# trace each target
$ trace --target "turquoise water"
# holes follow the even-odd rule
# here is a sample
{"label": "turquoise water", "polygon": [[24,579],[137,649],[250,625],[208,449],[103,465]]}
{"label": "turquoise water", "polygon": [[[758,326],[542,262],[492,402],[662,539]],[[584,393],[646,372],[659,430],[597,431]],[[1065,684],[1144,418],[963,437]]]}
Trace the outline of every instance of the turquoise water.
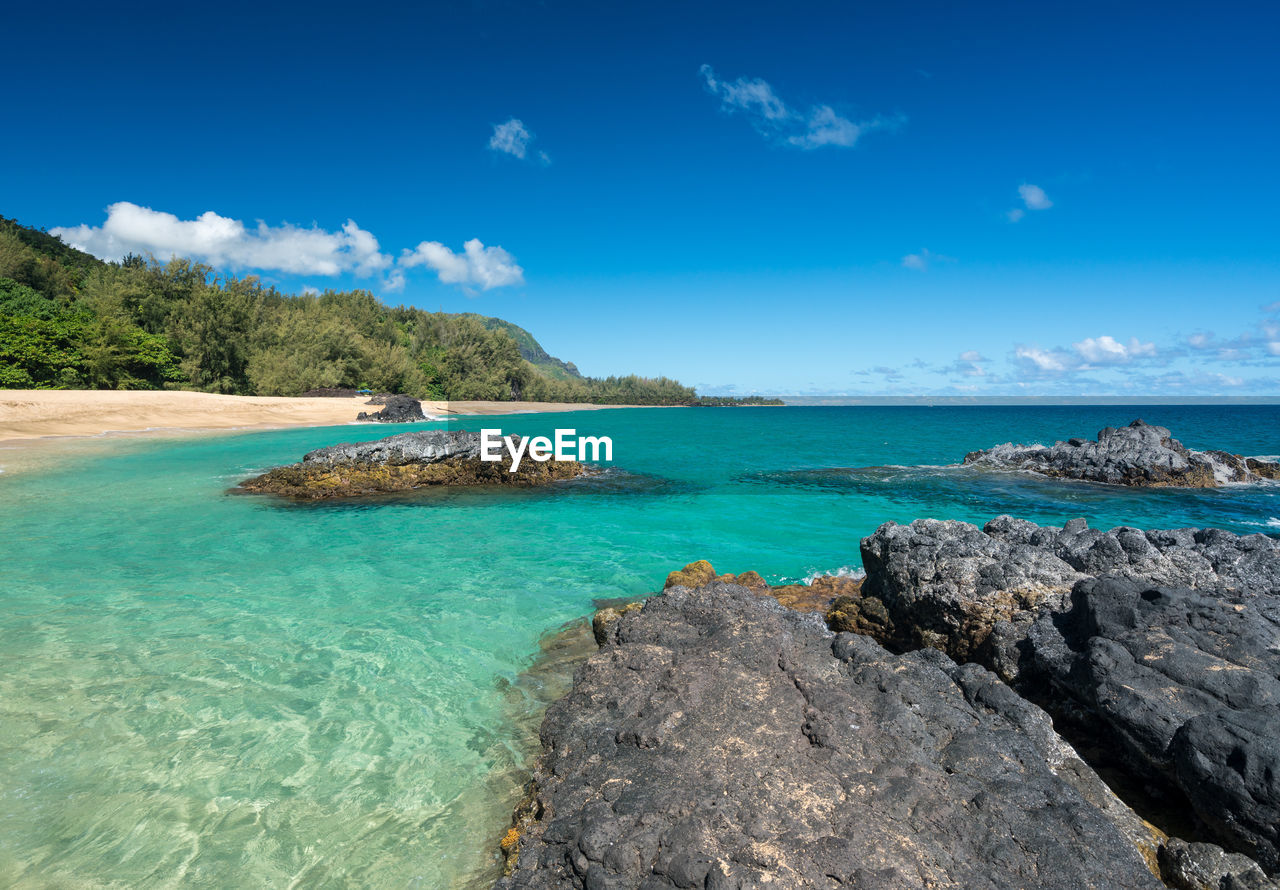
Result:
{"label": "turquoise water", "polygon": [[1004,511],[1054,525],[1081,515],[1098,527],[1215,525],[1241,532],[1280,532],[1280,485],[1201,491],[1132,491],[951,468],[969,450],[1005,441],[1050,441],[1142,418],[1169,426],[1191,447],[1219,447],[1254,455],[1280,454],[1280,408],[823,408],[613,411],[471,419],[462,426],[543,435],[560,426],[615,438],[615,471],[551,490],[495,493],[431,493],[349,504],[300,505],[225,493],[239,479],[325,444],[380,437],[392,429],[354,426],[162,440],[79,442],[39,474],[12,468],[0,480],[0,885],[34,887],[441,887],[474,885],[487,877],[532,745],[527,719],[537,700],[523,696],[518,679],[537,654],[540,637],[589,610],[593,598],[635,595],[659,588],[668,570],[708,557],[721,572],[755,569],[775,581],[858,567],[858,540],[884,521],[933,516],[982,522]]}

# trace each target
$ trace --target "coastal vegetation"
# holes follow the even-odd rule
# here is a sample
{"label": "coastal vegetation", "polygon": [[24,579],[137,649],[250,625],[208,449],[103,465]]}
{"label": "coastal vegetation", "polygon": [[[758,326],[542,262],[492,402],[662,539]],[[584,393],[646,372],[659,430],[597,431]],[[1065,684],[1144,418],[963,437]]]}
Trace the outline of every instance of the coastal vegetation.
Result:
{"label": "coastal vegetation", "polygon": [[783,400],[776,398],[768,398],[760,396],[732,397],[699,396],[691,403],[695,407],[736,407],[759,406],[781,406],[785,404]]}
{"label": "coastal vegetation", "polygon": [[551,357],[528,332],[509,322],[472,313],[458,314],[388,306],[364,289],[289,296],[253,277],[220,277],[212,267],[177,257],[165,263],[131,254],[118,263],[102,261],[48,234],[0,216],[0,388],[105,389],[187,389],[226,394],[288,396],[319,388],[362,388],[434,399],[473,400],[517,400],[652,405],[697,404],[696,391],[670,378],[636,376],[583,377],[573,364]]}

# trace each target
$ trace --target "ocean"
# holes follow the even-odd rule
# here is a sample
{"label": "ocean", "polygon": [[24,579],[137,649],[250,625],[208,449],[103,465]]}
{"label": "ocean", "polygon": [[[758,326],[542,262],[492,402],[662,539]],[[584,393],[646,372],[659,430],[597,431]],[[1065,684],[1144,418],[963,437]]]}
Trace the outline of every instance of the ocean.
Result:
{"label": "ocean", "polygon": [[496,850],[537,743],[533,730],[544,697],[527,678],[545,637],[590,611],[594,600],[659,591],[667,572],[704,557],[722,572],[755,569],[773,583],[860,569],[858,542],[883,522],[932,517],[984,522],[1003,512],[1056,526],[1081,515],[1097,528],[1209,526],[1280,536],[1280,484],[1205,490],[1131,490],[956,467],[967,452],[1006,441],[1047,443],[1142,419],[1169,427],[1187,445],[1259,456],[1280,454],[1280,406],[637,409],[459,419],[453,426],[542,436],[567,427],[614,440],[614,464],[601,476],[530,491],[436,491],[341,503],[301,504],[227,493],[239,480],[319,446],[432,427],[347,426],[173,438],[116,438],[70,443],[37,472],[0,472],[0,885],[24,887],[483,887],[499,866]]}

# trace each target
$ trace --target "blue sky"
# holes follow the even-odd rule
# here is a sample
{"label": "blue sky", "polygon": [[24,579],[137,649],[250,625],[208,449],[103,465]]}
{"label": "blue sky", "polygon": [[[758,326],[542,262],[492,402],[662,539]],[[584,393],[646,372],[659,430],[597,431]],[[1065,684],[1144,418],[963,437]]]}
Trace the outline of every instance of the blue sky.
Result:
{"label": "blue sky", "polygon": [[525,326],[551,351],[591,374],[669,374],[706,392],[1029,395],[1280,395],[1280,97],[1280,7],[1270,3],[545,3],[366,4],[60,5],[56,23],[32,4],[6,12],[11,88],[1,97],[0,213],[54,231],[105,256],[128,249],[186,253],[291,290],[366,287],[390,302],[498,315]]}

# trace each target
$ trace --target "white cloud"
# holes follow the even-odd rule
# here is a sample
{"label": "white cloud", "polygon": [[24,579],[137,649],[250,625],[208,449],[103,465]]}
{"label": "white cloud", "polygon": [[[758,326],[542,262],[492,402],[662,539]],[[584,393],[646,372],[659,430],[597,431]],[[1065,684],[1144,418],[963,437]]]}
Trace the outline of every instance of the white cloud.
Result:
{"label": "white cloud", "polygon": [[991,361],[976,350],[969,350],[960,354],[954,362],[939,369],[941,373],[951,376],[959,375],[967,377],[987,377],[987,371],[982,365]]}
{"label": "white cloud", "polygon": [[936,254],[925,248],[918,253],[903,256],[901,262],[902,267],[918,271],[926,271],[934,262],[954,262],[956,258],[940,254]]}
{"label": "white cloud", "polygon": [[1026,215],[1026,210],[1038,211],[1047,210],[1053,206],[1053,201],[1049,199],[1043,188],[1029,183],[1023,183],[1018,188],[1019,196],[1025,207],[1015,207],[1005,213],[1009,221],[1015,223],[1023,219]]}
{"label": "white cloud", "polygon": [[318,288],[308,285],[302,286],[301,293],[305,296],[319,296],[321,292]]}
{"label": "white cloud", "polygon": [[406,283],[406,275],[401,269],[397,268],[390,271],[383,285],[383,291],[390,292],[400,292],[404,290]]}
{"label": "white cloud", "polygon": [[1185,343],[1200,361],[1247,362],[1261,362],[1269,366],[1275,365],[1270,358],[1280,355],[1280,322],[1269,316],[1280,304],[1263,307],[1264,316],[1251,328],[1230,339],[1219,338],[1213,331],[1201,331],[1186,337]]}
{"label": "white cloud", "polygon": [[1153,343],[1142,343],[1136,338],[1131,338],[1127,345],[1119,342],[1110,336],[1104,335],[1096,338],[1089,338],[1074,344],[1074,348],[1087,363],[1098,365],[1127,363],[1136,358],[1154,356],[1156,351]]}
{"label": "white cloud", "polygon": [[521,160],[535,159],[544,165],[550,163],[550,158],[545,151],[538,151],[536,156],[531,156],[530,146],[536,137],[520,119],[512,118],[504,123],[495,125],[488,146],[491,150],[511,155]]}
{"label": "white cloud", "polygon": [[[524,283],[523,270],[509,253],[499,246],[487,247],[478,239],[468,240],[458,255],[436,241],[424,241],[413,251],[405,251],[398,265],[381,250],[376,237],[349,219],[338,232],[315,227],[304,229],[287,223],[275,228],[259,221],[255,228],[210,211],[190,220],[123,201],[107,207],[107,220],[100,226],[61,227],[49,230],[71,245],[106,260],[117,261],[128,254],[151,254],[164,261],[176,256],[194,259],[217,267],[242,268],[302,275],[335,276],[349,272],[365,278],[386,274],[381,289],[390,293],[403,290],[407,282],[404,269],[423,265],[435,270],[443,283],[484,290]],[[306,284],[302,293],[315,295],[320,289]]]}
{"label": "white cloud", "polygon": [[516,263],[510,253],[498,246],[485,247],[479,239],[472,239],[465,242],[462,253],[456,253],[439,242],[425,240],[412,251],[406,251],[399,262],[402,267],[426,266],[436,271],[442,283],[455,284],[487,290],[498,287],[523,284],[523,269]]}
{"label": "white cloud", "polygon": [[1024,183],[1018,187],[1019,194],[1027,208],[1033,210],[1045,210],[1050,208],[1054,205],[1040,186]]}
{"label": "white cloud", "polygon": [[827,145],[853,147],[867,125],[857,124],[837,114],[830,106],[822,105],[810,110],[804,131],[793,135],[787,139],[790,144],[806,149],[811,149]]}
{"label": "white cloud", "polygon": [[831,106],[824,104],[814,105],[805,112],[792,108],[777,95],[769,83],[760,78],[741,78],[731,81],[720,80],[710,65],[704,64],[699,70],[708,91],[720,98],[722,108],[729,113],[744,113],[758,132],[806,151],[826,146],[853,147],[864,133],[876,129],[896,127],[904,121],[902,117],[855,122],[837,113]]}
{"label": "white cloud", "polygon": [[1059,347],[1044,349],[1037,346],[1016,346],[1014,354],[1015,362],[1025,373],[1034,377],[1057,376],[1072,372],[1095,370],[1102,367],[1125,365],[1143,359],[1157,359],[1157,351],[1154,343],[1141,341],[1135,337],[1124,343],[1107,334],[1096,337],[1089,337],[1072,345],[1070,349]]}
{"label": "white cloud", "polygon": [[1067,370],[1068,364],[1063,358],[1059,350],[1046,351],[1036,347],[1030,347],[1018,346],[1015,351],[1015,357],[1019,360],[1029,363],[1042,372],[1061,372]]}
{"label": "white cloud", "polygon": [[261,221],[252,229],[240,221],[208,211],[191,220],[181,220],[177,216],[127,202],[118,202],[107,207],[107,220],[99,227],[84,225],[49,230],[69,244],[106,260],[118,260],[129,254],[151,254],[164,261],[176,256],[193,258],[217,266],[333,276],[350,271],[363,276],[370,276],[391,265],[391,257],[381,253],[376,238],[350,219],[337,233],[318,228],[301,228],[287,223],[274,228]]}

